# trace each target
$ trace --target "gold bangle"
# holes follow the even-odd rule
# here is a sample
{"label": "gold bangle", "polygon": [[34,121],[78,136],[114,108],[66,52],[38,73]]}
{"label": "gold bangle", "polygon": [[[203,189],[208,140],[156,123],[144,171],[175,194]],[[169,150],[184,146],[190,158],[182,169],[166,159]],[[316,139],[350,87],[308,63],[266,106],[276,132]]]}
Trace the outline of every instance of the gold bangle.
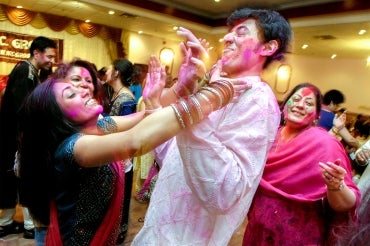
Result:
{"label": "gold bangle", "polygon": [[182,128],[185,128],[186,127],[183,119],[178,109],[177,110],[177,106],[174,104],[169,105],[172,107],[179,122]]}
{"label": "gold bangle", "polygon": [[227,94],[229,100],[233,97],[234,93],[234,89],[233,85],[230,81],[223,79],[218,79],[220,80],[213,81],[211,84],[213,83],[221,85],[226,90],[224,90]]}
{"label": "gold bangle", "polygon": [[339,188],[332,189],[327,187],[327,190],[330,191],[337,192],[335,191],[340,191],[344,189],[344,184],[343,180],[342,180],[338,187]]}
{"label": "gold bangle", "polygon": [[186,113],[188,117],[187,116],[189,124],[192,125],[193,123],[193,119],[190,111],[186,102],[182,99],[180,99],[180,103],[182,106],[182,107]]}
{"label": "gold bangle", "polygon": [[195,94],[198,95],[204,99],[210,106],[211,108],[211,112],[212,112],[214,111],[213,106],[211,102],[207,96],[203,93],[200,91]]}
{"label": "gold bangle", "polygon": [[199,102],[197,98],[193,95],[192,95],[189,97],[192,103],[194,104],[198,114],[198,119],[200,122],[203,118],[203,114],[200,103]]}
{"label": "gold bangle", "polygon": [[215,95],[216,95],[217,99],[218,97],[219,104],[218,108],[216,109],[218,109],[222,108],[223,104],[223,101],[221,93],[217,90],[211,87],[207,86],[206,86],[201,89],[203,89],[208,91]]}

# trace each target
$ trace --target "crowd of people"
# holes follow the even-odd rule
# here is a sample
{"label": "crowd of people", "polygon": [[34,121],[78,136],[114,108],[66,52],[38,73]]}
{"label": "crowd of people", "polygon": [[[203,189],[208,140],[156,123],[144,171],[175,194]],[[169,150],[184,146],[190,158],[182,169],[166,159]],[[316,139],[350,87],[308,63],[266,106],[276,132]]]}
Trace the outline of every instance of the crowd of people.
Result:
{"label": "crowd of people", "polygon": [[[150,56],[144,86],[138,86],[134,65],[125,58],[120,58],[98,71],[94,63],[81,59],[61,63],[44,81],[40,80],[39,69],[50,70],[55,58],[55,42],[42,36],[35,39],[30,48],[31,58],[16,65],[12,72],[1,104],[0,187],[0,237],[24,231],[25,238],[35,238],[36,245],[121,245],[124,241],[128,230],[129,212],[134,173],[133,159],[152,152],[159,167],[143,226],[133,240],[132,245],[228,245],[232,236],[247,217],[248,221],[242,245],[361,245],[369,240],[367,230],[369,226],[370,170],[366,169],[357,185],[352,178],[352,163],[341,139],[357,150],[354,155],[358,165],[367,165],[370,161],[370,141],[361,147],[355,138],[348,137],[345,125],[345,113],[339,116],[334,113],[345,97],[335,89],[324,94],[312,83],[301,83],[292,89],[280,107],[271,88],[262,78],[263,71],[273,62],[283,60],[293,37],[290,24],[280,13],[271,10],[243,8],[234,11],[227,19],[229,30],[225,35],[222,57],[208,70],[205,65],[209,50],[207,40],[197,38],[190,30],[180,27],[177,33],[185,40],[179,44],[183,57],[173,85],[168,83],[168,72],[155,55]],[[24,207],[24,228],[13,220],[17,201]],[[145,105],[144,110],[137,110],[139,101]]]}

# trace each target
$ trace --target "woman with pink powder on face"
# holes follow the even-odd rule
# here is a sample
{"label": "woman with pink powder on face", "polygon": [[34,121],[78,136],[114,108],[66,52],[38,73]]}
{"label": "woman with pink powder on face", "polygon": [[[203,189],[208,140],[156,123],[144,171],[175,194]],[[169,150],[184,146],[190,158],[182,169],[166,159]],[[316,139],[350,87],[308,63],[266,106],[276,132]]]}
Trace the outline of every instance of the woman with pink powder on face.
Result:
{"label": "woman with pink powder on face", "polygon": [[[197,123],[211,112],[226,105],[232,99],[234,90],[231,82],[225,80],[212,84],[213,92],[199,89],[203,96],[195,95],[185,95],[185,103],[176,102],[167,107],[162,108],[159,100],[164,84],[162,77],[165,68],[150,65],[150,71],[147,76],[147,82],[143,92],[143,97],[147,107],[145,113],[141,112],[125,116],[112,116],[101,118],[103,107],[93,96],[89,87],[76,82],[87,83],[92,79],[84,69],[68,69],[66,73],[56,73],[32,92],[25,103],[24,112],[25,123],[20,150],[20,173],[22,185],[32,195],[28,201],[32,217],[48,227],[45,245],[116,245],[121,220],[124,184],[124,169],[122,161],[148,152],[156,146],[174,136],[182,129]],[[181,87],[193,82],[191,75],[197,73],[200,60],[191,58],[191,53],[185,51],[181,73]],[[159,60],[152,56],[150,62],[158,64]],[[192,96],[192,101],[187,98]]]}
{"label": "woman with pink powder on face", "polygon": [[359,203],[360,194],[351,177],[351,164],[341,143],[326,131],[315,126],[321,107],[321,94],[318,88],[308,83],[296,85],[283,104],[283,115],[284,123],[279,129],[276,139],[269,153],[263,175],[248,214],[248,223],[244,237],[243,245],[334,245],[334,233],[339,233],[340,226],[344,225],[353,214]]}

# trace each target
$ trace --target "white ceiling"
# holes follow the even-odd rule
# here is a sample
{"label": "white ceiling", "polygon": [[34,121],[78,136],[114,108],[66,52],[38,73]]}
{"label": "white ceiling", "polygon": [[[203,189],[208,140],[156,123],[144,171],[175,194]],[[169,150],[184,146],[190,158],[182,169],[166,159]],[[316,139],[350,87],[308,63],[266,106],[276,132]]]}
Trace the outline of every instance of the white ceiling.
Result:
{"label": "white ceiling", "polygon": [[[226,30],[224,26],[213,26],[195,21],[191,21],[189,17],[207,18],[209,20],[219,20],[227,17],[234,9],[245,6],[277,9],[283,11],[293,8],[300,8],[304,15],[304,10],[322,3],[336,3],[341,4],[349,0],[226,0],[216,3],[212,0],[145,0],[150,9],[153,4],[167,5],[169,13],[158,12],[145,8],[131,5],[141,1],[137,0],[119,1],[107,0],[82,0],[78,1],[70,0],[0,0],[0,4],[12,6],[21,5],[26,9],[38,12],[42,12],[84,20],[89,18],[92,22],[136,32],[142,30],[144,34],[156,36],[170,40],[179,40],[172,28],[174,25],[187,27],[195,32],[198,36],[206,38],[214,43],[225,34]],[[292,50],[294,54],[326,57],[330,58],[332,54],[337,54],[337,58],[345,58],[366,59],[370,54],[370,0],[356,0],[365,4],[365,9],[354,11],[289,18],[295,34],[295,42]],[[174,9],[183,13],[188,14],[187,19],[176,17],[169,14]],[[358,35],[360,28],[367,31],[363,36]],[[115,15],[108,15],[107,11],[112,9],[116,11]],[[310,45],[305,51],[300,48],[304,44]]]}

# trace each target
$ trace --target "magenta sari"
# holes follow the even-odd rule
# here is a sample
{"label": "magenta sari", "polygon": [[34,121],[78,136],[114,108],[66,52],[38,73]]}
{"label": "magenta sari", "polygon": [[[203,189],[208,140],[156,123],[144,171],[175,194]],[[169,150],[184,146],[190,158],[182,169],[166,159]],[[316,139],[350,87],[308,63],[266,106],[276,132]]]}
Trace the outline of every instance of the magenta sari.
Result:
{"label": "magenta sari", "polygon": [[[243,245],[323,245],[328,238],[328,233],[333,228],[329,218],[333,213],[329,213],[325,204],[326,198],[326,185],[322,177],[322,170],[317,163],[321,162],[334,161],[338,159],[342,160],[341,166],[346,169],[348,174],[343,182],[356,193],[357,203],[351,212],[353,213],[358,204],[360,193],[352,179],[350,162],[342,144],[326,131],[316,127],[311,127],[301,133],[289,142],[279,142],[281,128],[269,153],[262,179],[248,214],[248,223],[244,237]],[[334,213],[339,217],[344,217],[348,220],[350,213]]]}

